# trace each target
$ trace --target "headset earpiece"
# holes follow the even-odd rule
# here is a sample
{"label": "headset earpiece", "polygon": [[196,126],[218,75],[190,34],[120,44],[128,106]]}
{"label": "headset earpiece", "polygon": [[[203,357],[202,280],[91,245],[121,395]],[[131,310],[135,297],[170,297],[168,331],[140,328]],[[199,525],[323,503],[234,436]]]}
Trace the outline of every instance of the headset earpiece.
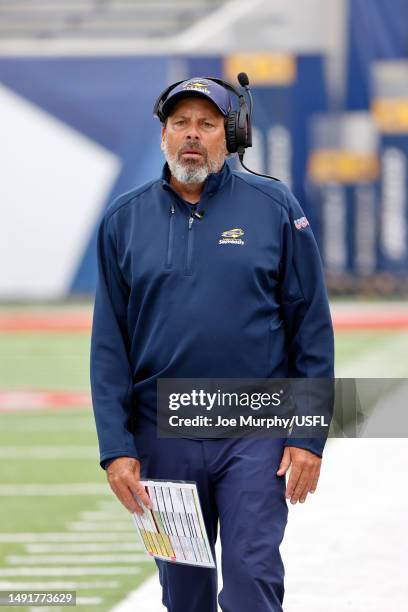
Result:
{"label": "headset earpiece", "polygon": [[227,149],[230,153],[241,152],[250,145],[248,140],[249,124],[247,111],[246,106],[241,107],[239,111],[232,110],[227,117],[225,123],[226,139]]}
{"label": "headset earpiece", "polygon": [[225,124],[226,142],[227,149],[229,153],[233,153],[237,152],[238,148],[237,135],[236,136],[237,117],[238,113],[234,110],[231,110],[226,118]]}

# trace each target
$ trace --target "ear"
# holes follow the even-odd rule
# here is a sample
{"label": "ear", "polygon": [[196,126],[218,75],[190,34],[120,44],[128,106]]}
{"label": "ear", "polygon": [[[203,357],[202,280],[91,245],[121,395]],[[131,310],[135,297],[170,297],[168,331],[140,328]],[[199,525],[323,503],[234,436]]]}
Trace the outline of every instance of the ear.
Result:
{"label": "ear", "polygon": [[160,145],[162,152],[164,149],[164,144],[166,132],[166,128],[167,127],[163,126],[161,128],[161,145]]}
{"label": "ear", "polygon": [[224,135],[224,142],[223,140],[224,148],[224,153],[225,157],[229,157],[231,155],[228,150],[227,145],[226,135]]}

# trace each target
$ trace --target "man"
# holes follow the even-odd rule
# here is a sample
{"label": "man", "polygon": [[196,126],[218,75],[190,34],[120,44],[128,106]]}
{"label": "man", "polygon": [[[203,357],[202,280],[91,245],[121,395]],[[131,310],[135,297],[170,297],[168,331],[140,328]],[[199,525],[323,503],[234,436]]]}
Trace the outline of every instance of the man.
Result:
{"label": "man", "polygon": [[[171,89],[162,107],[164,122],[161,133],[161,147],[167,160],[161,177],[118,198],[106,211],[98,233],[99,279],[95,302],[91,352],[91,375],[93,402],[102,462],[113,491],[130,512],[141,512],[133,494],[149,507],[150,501],[139,478],[189,479],[197,483],[206,526],[213,552],[219,520],[222,551],[223,588],[218,601],[224,612],[273,612],[282,611],[284,570],[279,551],[287,520],[287,501],[303,503],[317,485],[324,443],[316,439],[158,439],[155,431],[157,378],[238,378],[333,377],[333,333],[320,259],[313,234],[296,199],[282,183],[232,171],[226,163],[225,120],[232,107],[228,91],[218,83],[196,78]],[[163,589],[163,603],[170,612],[217,612],[217,571],[156,560]],[[128,423],[133,413],[136,418],[133,430]],[[291,465],[287,487],[284,476]]]}

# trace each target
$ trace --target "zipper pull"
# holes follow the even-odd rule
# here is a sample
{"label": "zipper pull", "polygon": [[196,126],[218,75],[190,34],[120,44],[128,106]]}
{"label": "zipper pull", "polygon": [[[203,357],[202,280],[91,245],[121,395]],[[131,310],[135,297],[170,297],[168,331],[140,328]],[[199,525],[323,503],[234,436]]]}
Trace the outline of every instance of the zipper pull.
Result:
{"label": "zipper pull", "polygon": [[171,204],[171,214],[174,214],[175,212],[174,204],[172,202]]}
{"label": "zipper pull", "polygon": [[192,214],[189,219],[189,225],[188,223],[189,229],[189,231],[192,227],[192,224],[194,220],[194,218]]}

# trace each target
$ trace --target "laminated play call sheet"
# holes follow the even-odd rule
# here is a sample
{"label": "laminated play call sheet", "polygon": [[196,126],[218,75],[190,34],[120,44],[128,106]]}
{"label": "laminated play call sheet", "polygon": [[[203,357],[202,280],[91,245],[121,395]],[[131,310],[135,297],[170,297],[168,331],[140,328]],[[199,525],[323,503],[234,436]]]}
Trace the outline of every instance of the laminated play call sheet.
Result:
{"label": "laminated play call sheet", "polygon": [[196,483],[182,481],[142,480],[141,484],[146,488],[154,508],[150,510],[140,503],[144,511],[142,515],[134,513],[132,514],[135,525],[148,554],[159,559],[180,563],[211,568],[216,568],[209,544],[198,495]]}

